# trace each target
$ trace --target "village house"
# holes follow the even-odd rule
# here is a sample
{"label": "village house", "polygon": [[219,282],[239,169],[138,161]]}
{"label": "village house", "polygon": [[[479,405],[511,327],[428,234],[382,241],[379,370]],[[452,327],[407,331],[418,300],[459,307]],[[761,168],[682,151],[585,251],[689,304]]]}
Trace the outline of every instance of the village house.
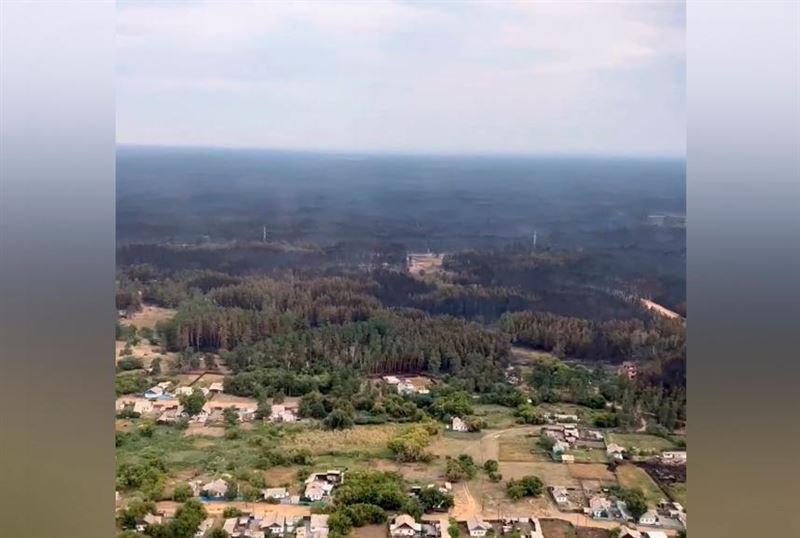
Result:
{"label": "village house", "polygon": [[556,440],[552,447],[551,452],[552,457],[556,461],[560,461],[561,457],[561,454],[569,450],[570,446],[569,444],[565,442],[560,440]]}
{"label": "village house", "polygon": [[310,528],[311,538],[327,538],[329,529],[328,528],[328,514],[312,514],[310,517]]}
{"label": "village house", "polygon": [[420,534],[422,529],[421,524],[417,523],[412,516],[406,514],[402,514],[395,517],[389,525],[390,536],[395,537],[411,537]]}
{"label": "village house", "polygon": [[452,422],[452,427],[451,425],[453,431],[462,432],[467,432],[468,428],[467,424],[459,417],[453,417]]}
{"label": "village house", "polygon": [[282,536],[285,528],[285,517],[275,512],[268,512],[261,521],[259,527],[260,529],[273,536]]}
{"label": "village house", "polygon": [[467,526],[470,536],[474,538],[480,538],[486,536],[488,531],[492,530],[492,526],[481,519],[476,517],[472,517],[467,520]]}
{"label": "village house", "polygon": [[441,524],[437,520],[432,522],[424,522],[422,525],[422,534],[424,538],[441,538]]}
{"label": "village house", "polygon": [[610,518],[610,512],[612,505],[610,500],[603,496],[595,495],[589,499],[589,505],[585,512],[592,516],[595,519],[606,519]]}
{"label": "village house", "polygon": [[569,497],[566,488],[557,486],[551,487],[551,494],[554,500],[557,504],[561,506],[569,504]]}
{"label": "village house", "polygon": [[652,510],[648,510],[639,518],[638,523],[642,525],[649,525],[654,526],[660,524],[660,519],[656,511]]}
{"label": "village house", "polygon": [[575,463],[575,456],[573,455],[565,454],[561,453],[560,456],[560,461],[563,463]]}
{"label": "village house", "polygon": [[238,523],[237,518],[226,518],[223,524],[223,529],[229,536],[233,536],[236,530],[237,524]]}
{"label": "village house", "polygon": [[606,454],[611,458],[617,460],[622,460],[625,448],[615,443],[612,443],[606,446]]}
{"label": "village house", "polygon": [[223,498],[227,492],[228,486],[225,480],[221,479],[217,479],[207,483],[202,486],[202,492],[206,494],[207,497],[212,498]]}
{"label": "village house", "polygon": [[165,392],[163,388],[157,385],[147,390],[144,394],[145,398],[152,399],[159,398],[165,396]]}
{"label": "village house", "polygon": [[209,392],[213,394],[215,394],[222,393],[224,389],[223,383],[221,382],[213,382],[208,388]]}
{"label": "village house", "polygon": [[685,463],[687,460],[687,451],[665,451],[661,453],[661,460],[666,463],[672,463],[670,462],[679,463]]}
{"label": "village house", "polygon": [[579,417],[575,414],[554,414],[553,419],[558,423],[578,423]]}
{"label": "village house", "polygon": [[175,392],[176,396],[189,396],[193,394],[194,390],[192,387],[184,386],[182,386],[177,388]]}
{"label": "village house", "polygon": [[304,497],[313,502],[317,502],[322,500],[326,495],[326,491],[322,488],[322,483],[318,482],[313,482],[307,485],[304,491]]}
{"label": "village house", "polygon": [[291,423],[296,422],[297,418],[293,410],[287,408],[283,405],[275,404],[271,406],[271,410],[269,420],[275,423]]}
{"label": "village house", "polygon": [[195,538],[204,538],[205,534],[213,528],[215,522],[214,518],[206,518],[200,525],[197,530],[195,534]]}
{"label": "village house", "polygon": [[287,498],[289,495],[287,489],[283,487],[279,488],[268,488],[263,491],[263,496],[265,500],[272,498],[272,499],[281,500]]}

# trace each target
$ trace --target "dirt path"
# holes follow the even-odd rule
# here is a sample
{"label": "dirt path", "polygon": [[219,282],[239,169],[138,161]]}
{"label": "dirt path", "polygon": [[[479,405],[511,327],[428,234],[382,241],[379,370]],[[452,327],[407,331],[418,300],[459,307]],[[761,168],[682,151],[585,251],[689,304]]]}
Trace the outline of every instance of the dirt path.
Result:
{"label": "dirt path", "polygon": [[[212,502],[203,504],[209,516],[214,516],[221,515],[227,507],[235,507],[242,511],[251,513],[259,517],[263,517],[267,513],[277,513],[284,516],[298,516],[305,517],[310,516],[311,512],[308,506],[260,503],[236,502]],[[156,504],[156,508],[158,512],[163,512],[167,514],[174,514],[175,510],[182,504],[171,501],[161,501]]]}
{"label": "dirt path", "polygon": [[641,299],[642,304],[647,308],[654,311],[658,314],[668,318],[674,319],[681,318],[679,314],[664,307],[652,301],[645,299]]}

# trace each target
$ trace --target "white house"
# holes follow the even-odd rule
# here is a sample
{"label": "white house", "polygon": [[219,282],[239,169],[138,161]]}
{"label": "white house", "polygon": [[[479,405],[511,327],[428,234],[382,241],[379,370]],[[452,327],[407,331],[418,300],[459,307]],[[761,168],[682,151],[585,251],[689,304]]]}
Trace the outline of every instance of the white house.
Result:
{"label": "white house", "polygon": [[222,382],[213,382],[209,387],[209,391],[212,393],[219,393],[223,392],[224,387]]}
{"label": "white house", "polygon": [[557,504],[562,505],[567,504],[569,501],[568,493],[566,488],[556,486],[551,488],[551,494],[554,500]]}
{"label": "white house", "polygon": [[468,428],[467,424],[459,417],[454,417],[452,420],[452,430],[459,432],[467,432]]}
{"label": "white house", "polygon": [[661,453],[661,457],[662,461],[669,462],[687,462],[687,451],[666,451]]}
{"label": "white house", "polygon": [[564,463],[575,463],[575,459],[574,455],[562,454],[560,456],[560,461]]}
{"label": "white house", "polygon": [[661,531],[645,531],[644,533],[644,537],[647,538],[668,538],[667,534],[665,532]]}
{"label": "white house", "polygon": [[478,538],[486,536],[487,532],[492,529],[491,525],[490,525],[482,520],[475,517],[473,517],[467,520],[467,525],[470,536],[474,538]]}
{"label": "white house", "polygon": [[607,445],[606,450],[607,456],[611,457],[611,458],[619,460],[623,459],[623,454],[626,448],[614,443],[610,443],[612,444]]}
{"label": "white house", "polygon": [[320,482],[313,482],[307,485],[304,492],[304,496],[308,499],[312,501],[321,501],[325,497],[326,493],[322,486]]}
{"label": "white house", "polygon": [[226,482],[220,478],[215,480],[207,483],[202,486],[202,491],[206,492],[207,496],[214,498],[219,498],[224,497],[227,492],[228,487]]}
{"label": "white house", "polygon": [[421,533],[422,525],[416,522],[413,517],[407,514],[402,514],[395,517],[391,523],[389,528],[391,537],[411,537]]}
{"label": "white house", "polygon": [[611,501],[605,497],[598,495],[590,497],[588,512],[596,519],[604,519],[609,517],[609,511],[612,505]]}
{"label": "white house", "polygon": [[271,498],[279,500],[283,499],[288,497],[288,492],[286,488],[268,488],[262,491],[265,500]]}
{"label": "white house", "polygon": [[656,511],[652,510],[648,510],[639,518],[638,523],[642,525],[659,525],[659,517]]}
{"label": "white house", "polygon": [[145,397],[149,399],[153,399],[161,397],[165,392],[163,388],[159,386],[154,386],[147,390],[144,394]]}

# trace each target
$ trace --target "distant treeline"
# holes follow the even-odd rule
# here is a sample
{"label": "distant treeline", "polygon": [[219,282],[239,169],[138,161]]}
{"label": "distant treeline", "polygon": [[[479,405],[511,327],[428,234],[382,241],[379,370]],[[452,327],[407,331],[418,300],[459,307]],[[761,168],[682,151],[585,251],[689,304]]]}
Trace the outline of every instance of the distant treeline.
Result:
{"label": "distant treeline", "polygon": [[584,359],[620,361],[629,360],[645,361],[657,358],[685,355],[686,336],[684,323],[679,320],[653,320],[645,323],[640,320],[619,320],[599,322],[544,313],[521,312],[505,315],[501,320],[501,327],[515,343],[551,352],[559,356]]}

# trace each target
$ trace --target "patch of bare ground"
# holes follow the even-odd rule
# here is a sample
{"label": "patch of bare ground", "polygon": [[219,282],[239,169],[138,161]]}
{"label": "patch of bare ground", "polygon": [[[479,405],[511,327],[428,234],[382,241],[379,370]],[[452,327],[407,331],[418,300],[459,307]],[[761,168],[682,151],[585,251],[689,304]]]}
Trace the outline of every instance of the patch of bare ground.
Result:
{"label": "patch of bare ground", "polygon": [[[202,424],[198,424],[190,424],[184,431],[184,435],[188,437],[191,436],[208,437],[219,438],[225,436],[225,428],[220,426],[207,426]],[[207,447],[214,443],[208,442]]]}
{"label": "patch of bare ground", "polygon": [[567,465],[570,476],[580,480],[592,480],[607,483],[615,483],[616,481],[614,474],[608,469],[607,465],[603,464],[576,464]]}
{"label": "patch of bare ground", "polygon": [[176,314],[176,310],[150,305],[143,305],[142,310],[133,314],[129,318],[120,320],[120,325],[131,326],[135,326],[138,330],[145,327],[154,329],[156,325],[159,321],[164,321],[172,318]]}
{"label": "patch of bare ground", "polygon": [[386,538],[387,534],[387,530],[386,525],[382,525],[368,525],[358,528],[354,528],[352,531],[352,535],[356,538]]}
{"label": "patch of bare ground", "polygon": [[141,359],[145,367],[149,367],[153,359],[157,358],[161,358],[162,362],[162,370],[166,370],[166,366],[174,362],[175,353],[167,352],[162,352],[160,346],[155,346],[142,339],[136,346],[130,346],[130,353],[125,353],[126,346],[126,342],[118,341],[115,342],[115,363],[119,361],[123,356],[133,356]]}

